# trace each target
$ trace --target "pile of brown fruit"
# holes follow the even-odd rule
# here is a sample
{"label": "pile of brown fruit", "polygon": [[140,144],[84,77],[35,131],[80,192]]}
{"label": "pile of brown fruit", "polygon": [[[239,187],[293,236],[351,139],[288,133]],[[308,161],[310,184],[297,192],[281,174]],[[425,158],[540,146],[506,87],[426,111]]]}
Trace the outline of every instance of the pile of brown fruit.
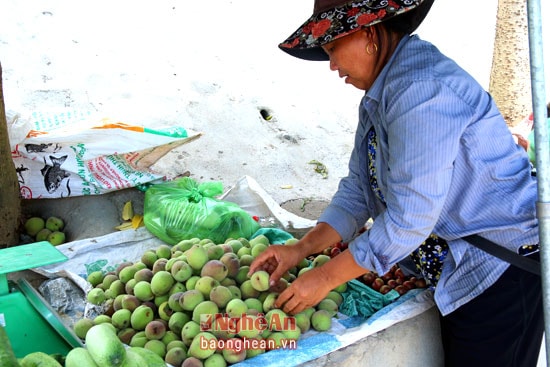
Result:
{"label": "pile of brown fruit", "polygon": [[389,272],[381,276],[375,272],[369,271],[356,279],[382,294],[386,294],[394,288],[401,296],[412,289],[419,288],[426,288],[427,286],[425,279],[416,277],[411,275],[406,275],[398,265],[394,265]]}
{"label": "pile of brown fruit", "polygon": [[[426,288],[427,286],[425,279],[410,275],[406,275],[398,265],[394,265],[389,272],[381,276],[372,270],[357,278],[358,281],[383,294],[385,294],[394,288],[401,296],[411,289],[420,288]],[[344,251],[348,250],[348,243],[344,242],[339,242],[328,247],[320,254],[312,256],[308,259],[312,260],[317,256],[322,255],[332,258]]]}

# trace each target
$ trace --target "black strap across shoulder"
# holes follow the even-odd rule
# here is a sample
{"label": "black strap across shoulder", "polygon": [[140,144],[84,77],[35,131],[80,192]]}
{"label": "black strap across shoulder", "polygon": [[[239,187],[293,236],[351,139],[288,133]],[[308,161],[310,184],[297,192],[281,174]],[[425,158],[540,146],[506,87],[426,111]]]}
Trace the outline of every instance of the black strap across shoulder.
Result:
{"label": "black strap across shoulder", "polygon": [[521,255],[497,244],[478,235],[471,235],[462,238],[474,246],[498,258],[524,270],[540,276],[541,275],[540,262],[530,258]]}

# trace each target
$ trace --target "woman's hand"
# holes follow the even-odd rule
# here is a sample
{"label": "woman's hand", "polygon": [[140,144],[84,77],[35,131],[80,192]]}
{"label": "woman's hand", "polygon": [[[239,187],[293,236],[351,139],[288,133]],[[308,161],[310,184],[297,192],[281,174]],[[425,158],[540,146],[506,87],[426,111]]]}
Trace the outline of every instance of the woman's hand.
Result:
{"label": "woman's hand", "polygon": [[331,290],[337,286],[333,284],[324,272],[321,266],[307,271],[303,273],[292,282],[289,287],[284,290],[277,298],[275,303],[275,307],[280,308],[288,314],[296,314],[308,308],[316,306],[319,302],[325,298]]}
{"label": "woman's hand", "polygon": [[319,223],[313,228],[307,234],[294,245],[271,245],[254,260],[250,266],[249,276],[257,270],[265,270],[271,274],[270,281],[271,285],[275,284],[287,270],[299,264],[301,260],[312,254],[318,253],[332,244],[339,242],[341,239],[338,233],[329,225],[325,223]]}
{"label": "woman's hand", "polygon": [[281,308],[286,312],[292,314],[296,314],[307,308],[315,306],[326,297],[328,293],[339,285],[344,283],[366,273],[367,269],[363,268],[356,263],[350,251],[346,250],[319,267],[306,271],[296,278],[276,299],[275,306]]}
{"label": "woman's hand", "polygon": [[285,272],[299,263],[304,257],[300,248],[296,245],[270,245],[266,250],[259,254],[251,264],[250,269],[248,274],[250,275],[259,270],[264,270],[270,273],[270,285],[274,285],[282,276]]}
{"label": "woman's hand", "polygon": [[[307,308],[317,305],[330,291],[338,286],[367,272],[367,269],[360,267],[355,261],[350,251],[344,251],[320,267],[306,271],[292,282],[278,297],[275,305],[288,313],[295,314]],[[286,271],[297,265],[310,254],[319,253],[329,245],[336,243],[341,240],[337,232],[325,223],[320,223],[298,242],[293,245],[270,245],[267,249],[257,256],[250,266],[248,276],[259,270],[264,270],[270,273],[270,285],[274,285]]]}

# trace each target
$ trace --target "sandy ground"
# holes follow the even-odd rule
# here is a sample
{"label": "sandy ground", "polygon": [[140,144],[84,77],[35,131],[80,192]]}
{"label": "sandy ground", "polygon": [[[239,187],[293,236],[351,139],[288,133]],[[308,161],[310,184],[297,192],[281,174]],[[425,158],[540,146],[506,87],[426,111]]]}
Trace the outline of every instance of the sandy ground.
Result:
{"label": "sandy ground", "polygon": [[[203,133],[201,138],[172,151],[155,165],[155,169],[171,178],[188,172],[198,180],[221,180],[228,189],[243,175],[252,176],[279,204],[299,198],[328,200],[336,190],[339,179],[346,174],[356,124],[357,106],[362,92],[344,84],[325,62],[305,62],[283,54],[276,46],[305,20],[312,8],[310,1],[283,0],[271,3],[242,0],[184,3],[173,0],[158,2],[126,1],[108,2],[103,0],[83,3],[64,0],[51,0],[31,3],[14,0],[3,0],[0,5],[0,61],[2,65],[6,108],[26,116],[38,111],[90,111],[95,115],[151,127],[178,125]],[[459,10],[451,0],[438,0],[418,33],[454,58],[484,86],[488,87],[497,0],[478,2],[474,0],[463,1]],[[321,162],[329,174],[325,177],[316,171],[311,161]],[[260,115],[263,108],[273,116],[268,122]]]}

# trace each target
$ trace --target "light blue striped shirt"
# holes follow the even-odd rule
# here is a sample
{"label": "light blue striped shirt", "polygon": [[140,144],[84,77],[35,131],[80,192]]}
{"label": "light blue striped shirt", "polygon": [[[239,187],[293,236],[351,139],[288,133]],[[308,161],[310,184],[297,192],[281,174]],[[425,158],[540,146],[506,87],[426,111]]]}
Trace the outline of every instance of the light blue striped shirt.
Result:
{"label": "light blue striped shirt", "polygon": [[[515,143],[505,122],[489,94],[467,73],[454,62],[440,53],[436,47],[416,36],[404,36],[393,55],[361,102],[354,147],[350,159],[348,176],[342,179],[337,192],[318,221],[330,224],[345,241],[351,241],[349,247],[357,263],[380,274],[386,273],[393,264],[403,260],[433,232],[448,241],[450,249],[434,296],[439,309],[445,315],[477,296],[494,283],[509,265],[460,240],[464,236],[476,233],[516,251],[522,245],[539,243],[535,205],[537,194],[536,180],[530,176],[530,166],[527,153]],[[366,134],[373,125],[378,141],[376,163],[378,184],[386,201],[386,206],[376,198],[369,185]],[[356,237],[358,231],[370,217],[375,219],[370,230]]]}

